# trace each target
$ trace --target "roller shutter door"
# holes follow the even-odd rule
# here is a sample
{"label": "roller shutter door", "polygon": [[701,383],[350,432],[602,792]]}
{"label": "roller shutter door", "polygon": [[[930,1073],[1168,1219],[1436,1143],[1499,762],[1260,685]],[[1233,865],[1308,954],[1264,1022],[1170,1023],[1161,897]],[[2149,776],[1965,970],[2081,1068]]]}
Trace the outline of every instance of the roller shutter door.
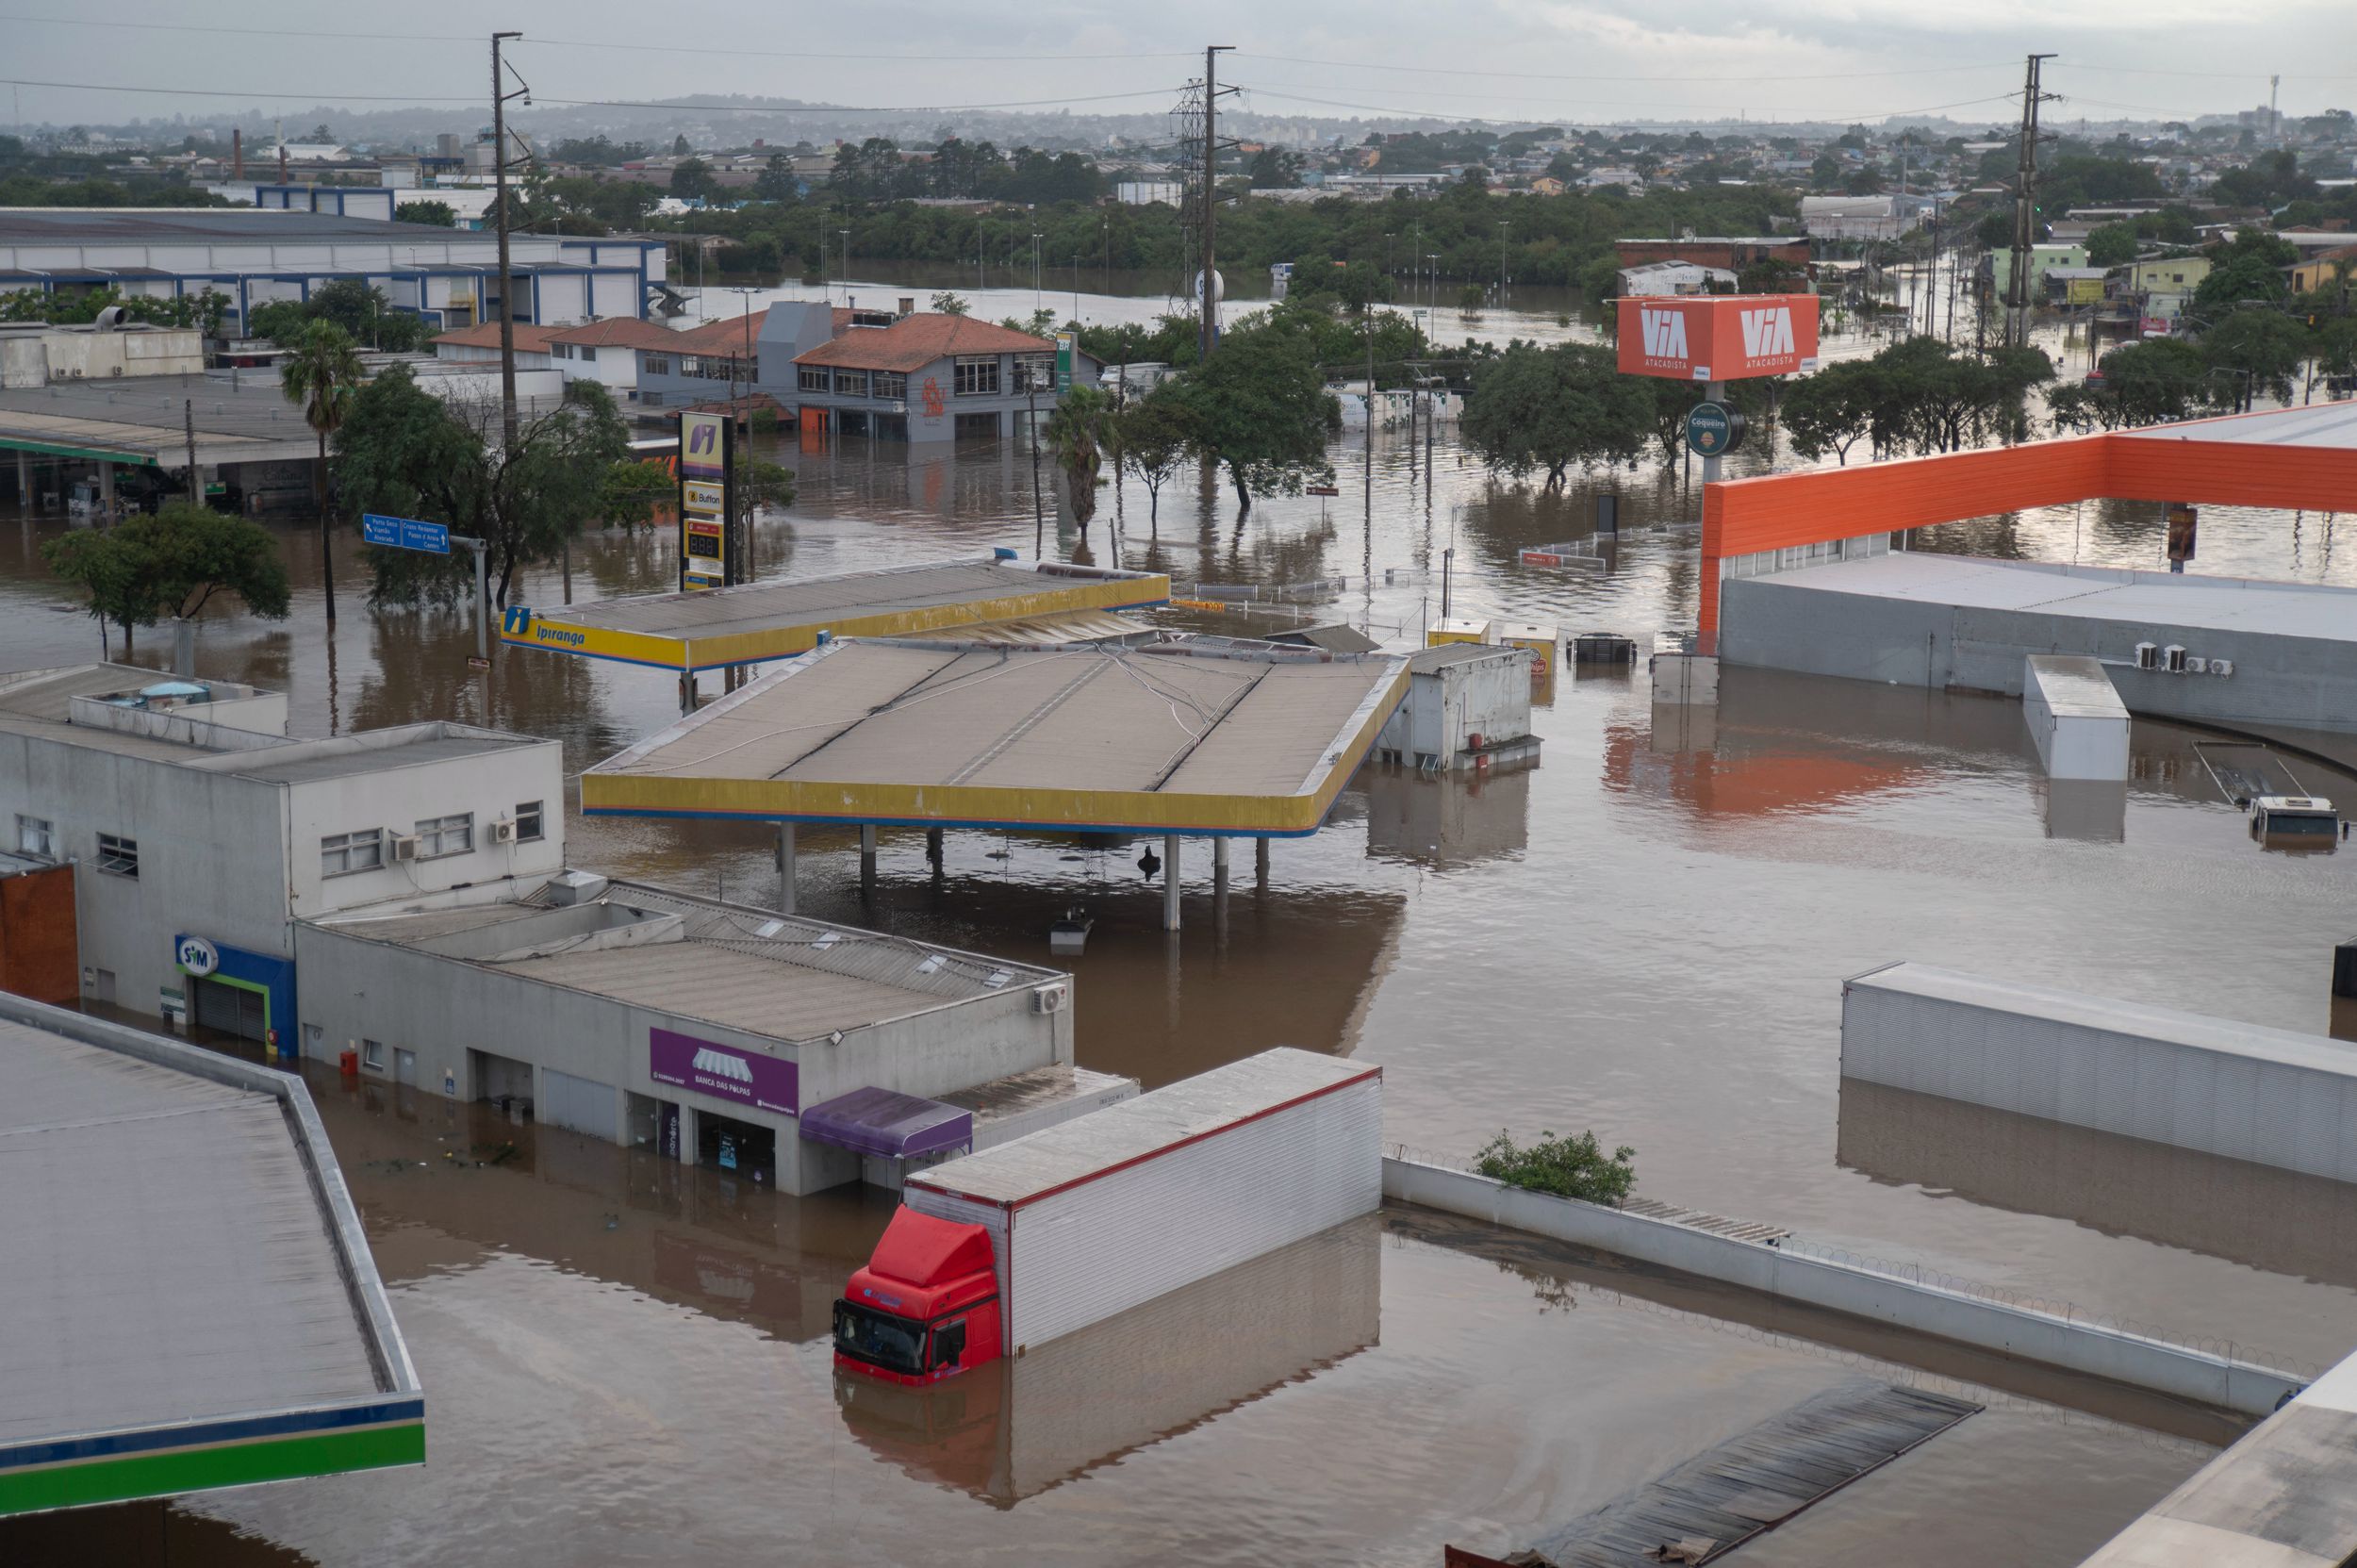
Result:
{"label": "roller shutter door", "polygon": [[611,1142],[616,1139],[618,1096],[613,1085],[543,1067],[541,1071],[541,1095],[535,1108],[536,1118],[544,1124],[582,1131]]}
{"label": "roller shutter door", "polygon": [[196,982],[195,1015],[197,1024],[258,1044],[266,1042],[266,998],[260,993],[210,979]]}

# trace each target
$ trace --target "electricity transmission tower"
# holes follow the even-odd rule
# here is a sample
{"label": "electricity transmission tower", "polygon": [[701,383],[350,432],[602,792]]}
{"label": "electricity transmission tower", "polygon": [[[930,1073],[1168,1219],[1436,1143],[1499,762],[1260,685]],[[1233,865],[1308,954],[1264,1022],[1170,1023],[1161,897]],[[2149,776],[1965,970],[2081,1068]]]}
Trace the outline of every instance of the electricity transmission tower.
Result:
{"label": "electricity transmission tower", "polygon": [[2028,345],[2030,272],[2036,230],[2035,198],[2039,105],[2059,96],[2041,91],[2041,62],[2055,57],[2051,54],[2031,54],[2027,60],[2019,145],[2014,230],[2007,284],[2004,343],[2015,348]]}

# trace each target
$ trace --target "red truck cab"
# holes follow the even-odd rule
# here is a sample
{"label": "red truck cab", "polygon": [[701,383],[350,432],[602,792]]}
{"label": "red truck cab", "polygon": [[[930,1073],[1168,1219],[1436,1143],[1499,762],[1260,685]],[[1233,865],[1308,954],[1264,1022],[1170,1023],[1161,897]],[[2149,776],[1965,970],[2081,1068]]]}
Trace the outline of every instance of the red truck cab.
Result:
{"label": "red truck cab", "polygon": [[902,1206],[895,1213],[867,1264],[854,1272],[833,1312],[835,1363],[839,1368],[901,1384],[923,1386],[1002,1356],[1001,1311],[990,1234],[982,1226],[941,1220]]}

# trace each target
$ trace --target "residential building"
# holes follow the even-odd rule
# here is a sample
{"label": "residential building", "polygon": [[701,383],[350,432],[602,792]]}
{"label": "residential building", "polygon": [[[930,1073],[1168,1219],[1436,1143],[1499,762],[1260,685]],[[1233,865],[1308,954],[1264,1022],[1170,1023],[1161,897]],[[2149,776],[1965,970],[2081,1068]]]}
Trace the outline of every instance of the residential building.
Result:
{"label": "residential building", "polygon": [[[2031,253],[2030,296],[2034,301],[2044,297],[2043,276],[2052,267],[2085,268],[2089,264],[2085,244],[2046,243],[2034,246]],[[2008,297],[2012,257],[2009,250],[1997,250],[1987,257],[1995,298],[2001,301]]]}
{"label": "residential building", "polygon": [[175,680],[132,666],[92,665],[0,675],[0,821],[20,855],[74,867],[81,1001],[148,1016],[198,1021],[288,1052],[318,1053],[318,1040],[298,1040],[292,922],[395,899],[434,893],[480,900],[562,868],[563,762],[560,743],[447,723],[425,723],[308,741],[285,736],[285,697],[225,683]]}
{"label": "residential building", "polygon": [[625,317],[595,321],[550,331],[547,347],[552,363],[568,382],[591,380],[606,387],[619,403],[638,402],[638,369],[642,353],[661,363],[665,355],[676,353],[676,341],[684,335],[654,322]]}
{"label": "residential building", "polygon": [[2134,301],[2144,321],[2173,322],[2213,265],[2208,256],[2185,256],[2144,259],[2110,269],[2108,288],[2114,297]]}
{"label": "residential building", "polygon": [[[498,248],[494,235],[322,211],[267,208],[0,208],[0,289],[72,294],[109,286],[132,296],[170,299],[211,289],[228,296],[223,335],[240,338],[253,308],[273,300],[304,300],[325,283],[349,278],[379,289],[395,310],[420,314],[439,330],[495,317],[500,304]],[[643,317],[667,276],[666,246],[660,239],[516,235],[510,247],[516,319],[558,325],[610,316]]]}
{"label": "residential building", "polygon": [[2352,276],[2357,276],[2357,243],[2314,253],[2291,270],[2292,288],[2297,292],[2313,292],[2338,284]]}
{"label": "residential building", "polygon": [[[830,434],[923,443],[1022,434],[1028,421],[1050,413],[1058,398],[1058,350],[1054,341],[965,316],[913,312],[913,301],[902,300],[902,312],[873,323],[855,312],[849,326],[832,340],[795,356],[796,385],[778,398],[798,407],[805,442],[821,428]],[[1071,372],[1073,386],[1096,387],[1101,366],[1075,349]]]}
{"label": "residential building", "polygon": [[1542,196],[1558,196],[1564,194],[1567,188],[1562,180],[1543,174],[1533,179],[1528,188],[1532,193]]}

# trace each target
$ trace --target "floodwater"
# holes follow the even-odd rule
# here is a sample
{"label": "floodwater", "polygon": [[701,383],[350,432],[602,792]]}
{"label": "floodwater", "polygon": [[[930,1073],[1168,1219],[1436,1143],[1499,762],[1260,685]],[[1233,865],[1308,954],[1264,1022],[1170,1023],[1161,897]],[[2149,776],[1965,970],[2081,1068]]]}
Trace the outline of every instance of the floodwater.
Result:
{"label": "floodwater", "polygon": [[[1913,958],[2302,1029],[2325,1027],[2331,945],[2345,936],[2357,857],[2262,854],[2202,778],[2184,732],[2137,726],[2138,776],[2110,821],[2052,812],[2015,703],[1731,669],[1717,714],[1656,723],[1641,671],[1565,673],[1534,716],[1545,754],[1535,771],[1466,783],[1363,771],[1323,833],[1277,846],[1265,889],[1243,854],[1223,909],[1201,844],[1183,855],[1185,931],[1169,937],[1129,852],[954,833],[936,878],[918,834],[884,834],[880,887],[864,900],[849,835],[804,837],[801,898],[806,912],[1039,960],[1050,918],[1077,900],[1098,916],[1076,993],[1079,1061],[1159,1083],[1282,1043],[1382,1064],[1390,1138],[1461,1157],[1499,1129],[1578,1131],[1635,1147],[1640,1194],[1791,1228],[1802,1244],[1906,1263],[2167,1335],[2316,1366],[2357,1342],[2357,1269],[2315,1238],[2082,1189],[2104,1151],[1995,1172],[1974,1152],[2020,1130],[1930,1125],[1914,1107],[1842,1089],[1836,1067],[1841,977]],[[1219,1325],[1276,1371],[1085,1452],[1066,1406],[1011,1401],[1003,1425],[840,1409],[824,1341],[827,1304],[884,1222],[881,1199],[845,1193],[799,1202],[490,1115],[313,1079],[432,1404],[427,1468],[244,1491],[98,1516],[58,1560],[91,1560],[105,1529],[223,1561],[602,1563],[752,1553],[786,1560],[1432,1562],[1443,1539],[1502,1552],[1843,1378],[1938,1377],[1991,1392],[1988,1410],[1753,1551],[1765,1562],[2070,1563],[2193,1470],[2232,1428],[1892,1340],[1845,1345],[1838,1325],[1754,1321],[1756,1301],[1685,1300],[1601,1262],[1532,1260],[1407,1214],[1370,1227],[1343,1311],[1376,1328],[1299,1352],[1247,1309]],[[1340,499],[1273,498],[1239,520],[1231,492],[1209,482],[1106,491],[1085,536],[1046,505],[1044,553],[1223,583],[1347,579],[1330,613],[1403,645],[1442,606],[1644,636],[1694,617],[1693,544],[1645,525],[1691,514],[1675,474],[1616,475],[1629,534],[1609,573],[1525,571],[1517,550],[1587,533],[1596,481],[1558,493],[1491,483],[1456,447],[1339,443]],[[287,529],[296,607],[281,626],[208,615],[199,672],[288,690],[302,734],[449,716],[561,738],[577,770],[674,718],[674,685],[658,673],[503,649],[477,677],[464,612],[369,612],[350,547],[337,567],[341,619],[324,633],[315,534]],[[799,454],[800,500],[759,524],[760,570],[801,575],[1034,547],[1030,460],[1001,444],[934,455],[853,444]],[[701,891],[760,898],[775,878],[760,828],[573,818],[573,863]],[[2093,503],[1943,529],[1938,544],[1991,553],[2151,566],[2163,552],[2157,506]],[[89,659],[99,638],[38,567],[48,519],[0,529],[0,668]],[[2206,508],[2198,570],[2357,583],[2326,519]],[[657,540],[608,534],[574,552],[576,600],[663,588],[674,569]],[[994,1443],[1063,1442],[1044,1484],[1010,1500],[972,1478],[983,1428]],[[2179,1189],[2210,1203],[2280,1204],[2283,1192],[2192,1176]],[[562,602],[553,567],[527,576],[529,602]],[[1261,622],[1173,612],[1171,623],[1235,632]]]}

